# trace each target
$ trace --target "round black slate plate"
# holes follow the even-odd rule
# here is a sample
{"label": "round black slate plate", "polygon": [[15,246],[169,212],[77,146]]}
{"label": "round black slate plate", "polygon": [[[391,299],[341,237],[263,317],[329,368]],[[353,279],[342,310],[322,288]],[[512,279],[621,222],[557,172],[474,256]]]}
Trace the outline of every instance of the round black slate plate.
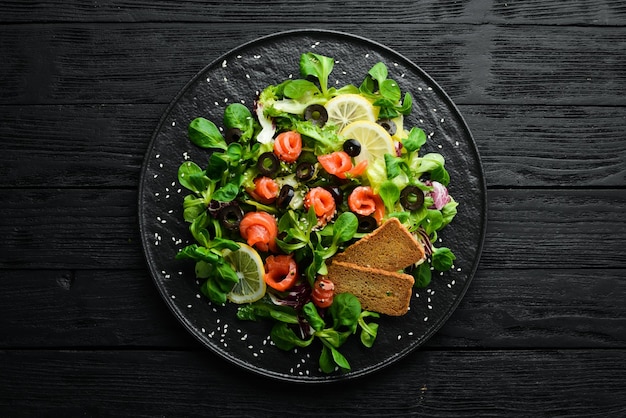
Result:
{"label": "round black slate plate", "polygon": [[[441,327],[456,307],[467,289],[477,267],[486,227],[486,191],[482,167],[476,146],[469,130],[456,107],[440,87],[421,69],[397,53],[377,43],[352,35],[330,31],[305,30],[279,33],[243,45],[217,59],[198,74],[184,87],[165,112],[155,132],[144,161],[139,194],[139,221],[143,246],[150,272],[166,304],[191,334],[210,350],[229,361],[251,371],[282,380],[304,382],[324,382],[352,378],[370,373],[393,363],[419,347]],[[187,125],[193,119],[201,115],[221,126],[224,108],[233,101],[243,103],[251,109],[258,93],[269,84],[276,84],[290,77],[299,78],[299,56],[307,51],[334,57],[337,61],[328,85],[360,84],[370,68],[380,60],[389,68],[389,77],[397,81],[403,91],[410,91],[414,97],[413,113],[406,121],[405,127],[419,126],[430,136],[424,151],[440,152],[446,159],[446,165],[451,177],[450,192],[459,203],[457,218],[440,235],[442,242],[436,246],[449,246],[457,256],[454,268],[441,276],[437,275],[427,289],[416,289],[408,315],[399,318],[381,317],[378,337],[372,349],[363,348],[354,338],[340,349],[352,366],[349,372],[326,375],[318,369],[319,345],[286,353],[272,345],[268,336],[271,324],[262,322],[246,322],[236,319],[236,305],[215,306],[200,294],[191,263],[173,259],[178,250],[191,242],[188,226],[182,219],[182,201],[187,192],[177,182],[177,168],[187,159],[201,163],[207,159],[206,151],[194,147],[188,140]]]}

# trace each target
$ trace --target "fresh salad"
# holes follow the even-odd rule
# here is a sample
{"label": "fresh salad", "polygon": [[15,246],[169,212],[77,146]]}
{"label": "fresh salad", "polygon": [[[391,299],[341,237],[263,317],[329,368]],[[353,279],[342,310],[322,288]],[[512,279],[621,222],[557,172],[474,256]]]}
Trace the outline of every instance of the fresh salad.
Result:
{"label": "fresh salad", "polygon": [[447,271],[456,259],[450,248],[436,246],[438,232],[452,221],[457,212],[457,203],[446,191],[450,178],[444,166],[444,159],[439,153],[419,153],[428,138],[421,128],[404,126],[404,117],[411,113],[413,100],[409,92],[403,94],[383,63],[379,62],[370,69],[359,86],[330,87],[328,81],[335,59],[309,52],[300,56],[300,78],[291,78],[262,90],[252,110],[239,103],[227,105],[220,125],[201,117],[191,120],[188,129],[190,142],[207,150],[207,160],[202,162],[184,161],[178,170],[178,182],[191,192],[183,200],[184,218],[195,241],[177,253],[176,259],[195,261],[195,273],[201,284],[201,293],[216,304],[239,303],[237,317],[242,320],[274,321],[270,338],[279,349],[288,350],[321,342],[320,369],[326,373],[351,368],[339,349],[350,336],[358,334],[363,345],[371,348],[377,336],[379,314],[363,310],[358,299],[350,293],[334,294],[333,283],[324,278],[328,264],[334,255],[378,227],[388,218],[395,217],[424,245],[427,260],[406,270],[415,277],[415,287],[425,287],[430,283],[432,271]]}

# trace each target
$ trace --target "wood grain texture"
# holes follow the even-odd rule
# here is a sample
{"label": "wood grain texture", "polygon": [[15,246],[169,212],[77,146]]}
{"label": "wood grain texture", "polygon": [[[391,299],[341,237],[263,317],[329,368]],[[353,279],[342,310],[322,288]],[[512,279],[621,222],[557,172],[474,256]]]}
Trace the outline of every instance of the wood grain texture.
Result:
{"label": "wood grain texture", "polygon": [[[558,348],[626,348],[626,269],[564,269],[560,270],[534,269],[512,271],[505,269],[480,269],[455,313],[425,346],[425,350],[444,350],[462,348],[489,349]],[[156,287],[145,270],[0,270],[0,282],[3,290],[0,294],[0,348],[26,347],[80,349],[106,347],[133,349],[151,347],[194,350],[201,347],[175,319],[157,292]]]}
{"label": "wood grain texture", "polygon": [[371,20],[370,10],[376,10],[376,20],[382,23],[406,22],[419,24],[436,22],[455,23],[500,23],[592,25],[616,25],[626,23],[626,6],[621,1],[607,1],[579,0],[564,2],[548,2],[540,1],[510,2],[486,0],[423,0],[419,1],[395,0],[392,7],[381,6],[379,1],[344,1],[324,0],[313,2],[284,0],[267,3],[244,0],[226,2],[208,1],[199,3],[192,1],[161,1],[150,4],[125,0],[109,1],[79,1],[70,5],[65,2],[53,1],[44,3],[29,0],[17,2],[5,2],[0,9],[0,22],[137,22],[156,21],[167,22],[176,21],[218,23],[229,22],[246,23],[257,22],[261,15],[266,22],[331,22],[342,23],[349,19]]}
{"label": "wood grain texture", "polygon": [[[37,188],[44,184],[52,184],[56,187],[105,187],[134,188],[138,185],[143,158],[165,105],[130,104],[126,105],[110,104],[106,105],[62,105],[0,106],[0,110],[6,119],[0,126],[0,142],[3,148],[0,154],[0,188]],[[477,143],[483,163],[488,187],[626,187],[626,107],[565,106],[463,105],[459,107]],[[553,158],[557,152],[561,157]]]}
{"label": "wood grain texture", "polygon": [[[0,26],[0,55],[7,58],[0,63],[0,104],[139,103],[168,103],[193,75],[221,55],[240,44],[278,31],[265,25],[193,24],[148,24],[139,25],[121,24],[103,24],[96,26],[87,24]],[[484,25],[398,24],[390,24],[384,32],[376,32],[375,40],[396,50],[421,67],[435,79],[458,104],[495,104],[626,105],[626,28]],[[320,24],[314,28],[341,30],[370,38],[376,25],[344,24],[340,25]],[[290,23],[280,26],[280,30],[303,29],[302,25]]]}
{"label": "wood grain texture", "polygon": [[[295,414],[302,417],[386,417],[431,416],[435,417],[524,415],[557,416],[620,416],[626,413],[626,398],[618,395],[626,390],[626,350],[598,350],[593,352],[572,350],[418,352],[391,367],[378,372],[375,379],[363,379],[319,388],[309,388],[291,383],[272,382],[239,370],[202,351],[190,352],[164,351],[35,351],[0,351],[0,408],[10,416],[54,415],[59,416],[175,416],[179,414],[205,416],[283,416]],[[281,393],[280,402],[275,397]]]}

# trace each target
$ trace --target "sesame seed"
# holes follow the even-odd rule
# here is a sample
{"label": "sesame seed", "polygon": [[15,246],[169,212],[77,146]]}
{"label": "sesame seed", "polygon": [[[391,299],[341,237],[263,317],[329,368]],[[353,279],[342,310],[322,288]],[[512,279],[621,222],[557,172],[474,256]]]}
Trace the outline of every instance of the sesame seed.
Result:
{"label": "sesame seed", "polygon": [[222,68],[226,68],[227,66],[227,62],[225,59],[222,63]]}

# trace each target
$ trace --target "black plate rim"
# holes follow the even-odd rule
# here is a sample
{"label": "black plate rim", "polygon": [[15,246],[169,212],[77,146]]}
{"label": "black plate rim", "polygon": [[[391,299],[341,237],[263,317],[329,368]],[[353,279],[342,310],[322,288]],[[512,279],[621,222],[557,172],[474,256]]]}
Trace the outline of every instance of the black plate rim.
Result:
{"label": "black plate rim", "polygon": [[[475,139],[459,109],[442,87],[427,73],[419,66],[402,54],[385,45],[362,36],[342,31],[323,29],[294,29],[261,36],[234,47],[214,59],[195,74],[177,93],[163,112],[153,133],[145,153],[140,175],[137,199],[139,232],[144,256],[150,275],[167,307],[188,332],[203,346],[207,348],[217,356],[236,366],[259,375],[293,383],[326,383],[349,380],[371,374],[394,364],[424,344],[446,323],[465,295],[477,271],[484,245],[488,219],[487,192],[484,168]],[[466,135],[478,169],[482,206],[480,234],[476,255],[464,285],[451,305],[435,326],[431,327],[416,343],[408,346],[389,357],[388,361],[342,375],[332,375],[316,377],[288,375],[257,367],[226,352],[206,344],[202,335],[176,308],[168,296],[162,283],[157,280],[157,274],[145,238],[145,226],[141,215],[144,210],[142,197],[144,193],[145,176],[148,169],[149,157],[165,121],[178,101],[190,87],[196,83],[199,77],[211,67],[222,61],[227,57],[254,44],[294,35],[299,36],[331,35],[336,37],[369,44],[402,60],[432,86],[458,118],[465,135]]]}

